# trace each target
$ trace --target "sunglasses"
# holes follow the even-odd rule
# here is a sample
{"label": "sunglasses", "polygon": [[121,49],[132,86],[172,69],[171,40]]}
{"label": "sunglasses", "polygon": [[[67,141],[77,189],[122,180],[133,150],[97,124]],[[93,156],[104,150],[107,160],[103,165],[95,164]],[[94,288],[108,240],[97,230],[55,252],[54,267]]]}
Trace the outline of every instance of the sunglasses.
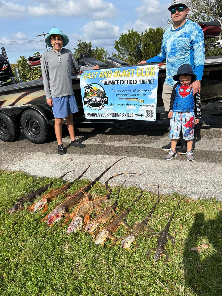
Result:
{"label": "sunglasses", "polygon": [[59,40],[63,40],[62,36],[60,35],[51,35],[50,39],[53,40],[57,40],[55,39]]}
{"label": "sunglasses", "polygon": [[171,14],[175,14],[177,9],[178,12],[183,12],[186,7],[182,6],[178,6],[180,7],[175,7],[171,9]]}

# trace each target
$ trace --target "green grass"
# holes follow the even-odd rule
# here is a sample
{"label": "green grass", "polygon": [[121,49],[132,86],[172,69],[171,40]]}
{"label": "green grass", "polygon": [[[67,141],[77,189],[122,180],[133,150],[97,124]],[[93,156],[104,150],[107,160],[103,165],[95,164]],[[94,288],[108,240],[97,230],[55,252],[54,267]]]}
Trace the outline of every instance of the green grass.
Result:
{"label": "green grass", "polygon": [[[173,196],[161,196],[161,200],[149,222],[148,226],[158,232],[163,229],[173,211],[177,205],[178,200],[182,199],[173,219],[170,229],[170,234],[175,237],[175,246],[168,242],[166,250],[169,254],[169,262],[164,263],[165,255],[159,261],[153,262],[154,251],[148,259],[147,254],[149,248],[155,248],[157,244],[157,236],[145,237],[150,233],[145,233],[137,239],[138,249],[125,250],[119,245],[110,247],[111,241],[107,240],[104,246],[97,246],[88,233],[82,232],[66,235],[67,226],[62,226],[63,220],[51,227],[39,222],[45,215],[40,212],[32,214],[25,209],[11,215],[6,211],[22,196],[48,183],[53,179],[45,178],[38,178],[19,172],[10,172],[0,171],[0,295],[161,295],[222,295],[222,204],[214,199],[195,201],[175,193]],[[146,190],[138,203],[137,202],[125,220],[130,225],[142,220],[148,213],[157,199],[157,195]],[[140,190],[136,188],[120,188],[118,212],[125,208],[140,194]],[[104,186],[97,183],[91,190],[93,196],[106,194]],[[72,193],[88,182],[85,180],[76,181],[68,192]],[[127,233],[126,228],[122,225],[114,235],[118,238]],[[65,197],[61,195],[49,205],[49,211]],[[202,248],[200,253],[190,248],[201,246],[204,242],[210,247],[206,249]],[[64,184],[64,181],[55,178],[52,188],[56,188]],[[115,201],[118,195],[118,186],[113,191],[111,200]]]}

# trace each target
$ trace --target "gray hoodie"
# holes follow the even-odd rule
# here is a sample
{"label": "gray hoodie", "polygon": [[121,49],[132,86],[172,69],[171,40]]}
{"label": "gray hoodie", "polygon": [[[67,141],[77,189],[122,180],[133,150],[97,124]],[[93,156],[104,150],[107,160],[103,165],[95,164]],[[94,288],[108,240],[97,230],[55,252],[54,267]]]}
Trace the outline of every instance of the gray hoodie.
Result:
{"label": "gray hoodie", "polygon": [[[43,79],[44,89],[46,95],[46,99],[52,99],[52,98],[65,96],[73,94],[73,89],[71,76],[73,68],[77,72],[79,71],[79,67],[71,51],[67,49],[63,48],[60,52],[56,52],[52,49],[46,52],[42,55],[41,62],[41,66]],[[93,69],[93,67],[87,67],[87,71]]]}

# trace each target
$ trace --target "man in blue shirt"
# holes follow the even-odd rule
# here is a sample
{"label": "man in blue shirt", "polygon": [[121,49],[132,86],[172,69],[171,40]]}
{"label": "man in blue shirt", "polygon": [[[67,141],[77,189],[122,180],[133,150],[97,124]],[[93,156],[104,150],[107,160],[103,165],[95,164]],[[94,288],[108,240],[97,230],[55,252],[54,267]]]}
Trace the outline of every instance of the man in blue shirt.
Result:
{"label": "man in blue shirt", "polygon": [[[190,64],[197,79],[190,85],[193,89],[193,94],[200,93],[205,59],[204,38],[203,32],[200,26],[196,23],[187,19],[189,11],[187,0],[172,0],[171,4],[168,9],[170,10],[173,24],[164,32],[160,54],[152,58],[145,61],[142,61],[138,64],[151,63],[157,63],[166,62],[166,78],[164,83],[162,96],[164,105],[166,111],[169,111],[170,99],[174,84],[177,83],[173,80],[173,76],[177,74],[177,69],[183,64]],[[186,153],[185,143],[178,152],[183,154]],[[162,148],[164,150],[170,150],[170,143]]]}

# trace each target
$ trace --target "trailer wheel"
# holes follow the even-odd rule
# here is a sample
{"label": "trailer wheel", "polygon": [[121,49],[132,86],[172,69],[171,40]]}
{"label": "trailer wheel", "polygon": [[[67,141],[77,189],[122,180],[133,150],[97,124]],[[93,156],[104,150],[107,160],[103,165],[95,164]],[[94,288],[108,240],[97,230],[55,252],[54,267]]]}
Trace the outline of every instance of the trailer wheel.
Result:
{"label": "trailer wheel", "polygon": [[11,117],[4,113],[0,112],[0,139],[5,142],[12,142],[16,140],[19,137],[20,131],[18,123],[14,117]]}
{"label": "trailer wheel", "polygon": [[24,111],[24,112],[21,116],[21,124],[22,130],[27,139],[34,143],[44,143],[47,139],[49,135],[49,126],[46,122],[43,116],[38,112],[34,110],[28,110]]}

